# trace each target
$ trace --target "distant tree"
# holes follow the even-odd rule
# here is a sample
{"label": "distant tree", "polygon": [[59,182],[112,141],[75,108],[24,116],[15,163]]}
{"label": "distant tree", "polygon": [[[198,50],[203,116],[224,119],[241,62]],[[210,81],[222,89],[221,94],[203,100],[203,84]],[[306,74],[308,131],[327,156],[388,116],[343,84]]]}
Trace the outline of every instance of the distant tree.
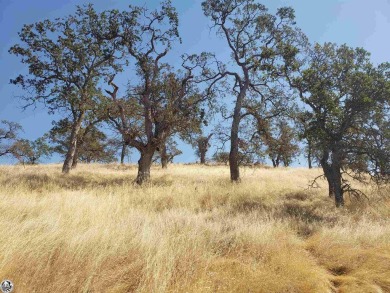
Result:
{"label": "distant tree", "polygon": [[155,156],[154,162],[155,161],[160,160],[162,168],[165,169],[167,168],[169,163],[173,163],[173,159],[177,156],[181,155],[182,151],[177,148],[177,142],[175,141],[171,138],[169,138],[168,141],[161,145],[157,150],[159,155]]}
{"label": "distant tree", "polygon": [[[252,120],[250,119],[242,119],[240,127],[240,136],[238,140],[239,153],[238,154],[238,166],[246,166],[255,164],[257,162],[262,161],[265,155],[264,150],[264,144],[256,129]],[[218,141],[216,154],[222,154],[223,158],[225,155],[225,147],[226,143],[230,142],[230,130],[228,126],[223,126],[221,123],[214,128],[213,132],[215,135],[215,140]],[[243,115],[243,118],[248,118],[248,115]]]}
{"label": "distant tree", "polygon": [[[261,110],[261,107],[247,106],[245,107],[246,111],[245,116],[249,115],[252,119],[250,121],[253,126],[246,129],[247,132],[251,133],[251,137],[248,143],[252,149],[257,150],[257,156],[259,159],[268,156],[271,160],[274,167],[279,167],[282,162],[284,166],[289,166],[295,156],[299,153],[298,138],[297,134],[290,125],[287,118],[283,117],[290,109],[288,109],[287,105],[281,106],[283,105],[277,106],[275,105],[272,111]],[[287,104],[289,100],[285,99],[284,102]],[[280,104],[283,101],[279,100]]]}
{"label": "distant tree", "polygon": [[[90,110],[94,108],[100,92],[98,85],[101,80],[120,69],[117,61],[121,56],[119,48],[120,42],[116,37],[120,30],[119,12],[114,10],[97,13],[91,4],[86,6],[78,7],[75,14],[53,20],[46,20],[24,26],[19,35],[21,43],[10,47],[10,53],[21,57],[22,62],[28,65],[30,73],[18,76],[10,82],[19,85],[29,93],[24,97],[28,106],[40,102],[44,103],[51,114],[61,110],[70,114],[71,131],[69,141],[66,146],[66,153],[62,171],[67,174],[72,166],[77,149],[79,133],[85,117]],[[131,19],[127,19],[130,24]]]}
{"label": "distant tree", "polygon": [[112,146],[110,147],[117,150],[116,152],[118,152],[119,150],[120,156],[120,164],[122,164],[122,166],[125,162],[125,157],[129,155],[130,153],[130,149],[125,141],[124,142],[122,138],[113,137],[115,138],[110,138],[108,141],[108,145]]}
{"label": "distant tree", "polygon": [[[298,52],[297,46],[305,39],[295,25],[294,18],[294,9],[287,7],[279,8],[276,15],[270,14],[265,6],[253,0],[207,0],[202,3],[204,14],[211,19],[213,26],[226,41],[235,65],[230,69],[219,63],[218,68],[219,75],[215,79],[215,84],[226,78],[232,78],[230,92],[235,96],[235,100],[230,137],[230,173],[232,181],[239,181],[239,131],[242,118],[242,110],[245,106],[249,96],[261,100],[264,94],[269,91],[269,84],[274,82],[281,77],[286,63],[293,64],[293,60]],[[268,106],[272,108],[272,101],[268,101]],[[288,67],[293,70],[293,65]]]}
{"label": "distant tree", "polygon": [[[367,133],[368,140],[365,142],[369,144],[367,147],[369,149],[368,153],[370,154],[369,158],[372,168],[374,174],[379,174],[382,176],[390,176],[390,123],[389,114],[387,114],[387,119],[382,119],[376,123],[377,127],[373,126],[369,127]],[[389,109],[386,110],[389,111]]]}
{"label": "distant tree", "polygon": [[12,154],[12,149],[14,145],[18,138],[19,133],[22,129],[22,128],[18,123],[12,122],[5,120],[1,120],[0,123],[0,156],[2,156]]}
{"label": "distant tree", "polygon": [[[73,159],[73,168],[76,167],[79,160],[86,163],[95,162],[99,162],[106,163],[115,161],[115,155],[117,151],[116,147],[103,131],[99,131],[95,123],[86,121],[85,120],[78,134],[78,142],[75,155]],[[72,130],[72,123],[67,119],[62,119],[55,123],[53,127],[45,136],[52,146],[53,151],[65,156],[66,156],[68,143]]]}
{"label": "distant tree", "polygon": [[273,127],[264,132],[263,136],[263,140],[266,146],[266,152],[270,158],[273,164],[273,167],[279,167],[281,161],[286,168],[291,164],[293,159],[299,152],[299,147],[297,143],[297,136],[296,134],[286,121],[278,120]]}
{"label": "distant tree", "polygon": [[305,157],[307,158],[308,168],[312,169],[314,160],[315,161],[317,161],[317,157],[315,153],[313,139],[310,134],[310,120],[311,114],[307,112],[298,112],[295,116],[295,125],[297,126],[298,132],[298,139],[302,141],[302,140],[305,141],[306,146],[304,151],[305,153]]}
{"label": "distant tree", "polygon": [[227,165],[228,165],[229,161],[229,152],[216,152],[213,156],[213,161],[215,161],[217,163],[221,163]]}
{"label": "distant tree", "polygon": [[79,150],[79,154],[78,155],[81,161],[86,163],[90,163],[94,162],[99,163],[111,163],[116,161],[117,148],[109,142],[111,142],[107,137],[105,133],[101,131],[94,127],[87,134],[83,136],[84,140]]}
{"label": "distant tree", "polygon": [[[361,193],[352,187],[346,178],[350,177],[361,180],[368,174],[367,164],[361,164],[363,155],[369,156],[374,151],[364,147],[360,140],[366,139],[367,125],[376,109],[383,108],[389,96],[389,82],[380,70],[373,67],[369,60],[369,53],[360,48],[354,49],[345,45],[339,46],[329,43],[323,45],[316,44],[309,54],[309,61],[305,70],[297,77],[290,80],[292,85],[298,89],[301,99],[308,109],[308,128],[306,133],[313,141],[316,149],[320,154],[320,162],[329,186],[329,194],[335,198],[336,207],[344,205],[344,193],[348,192],[357,195]],[[361,176],[364,172],[365,176]]]}
{"label": "distant tree", "polygon": [[[386,179],[389,180],[390,170],[390,99],[388,96],[384,101],[380,101],[379,105],[370,113],[367,119],[363,122],[364,124],[360,127],[360,131],[353,131],[350,135],[351,144],[347,158],[350,162],[351,168],[357,174],[361,173],[361,170],[366,171],[371,174],[373,179],[379,183]],[[390,82],[390,64],[386,64],[379,65],[378,72],[379,74],[384,77],[385,82]],[[377,84],[376,86],[385,89],[389,84]]]}
{"label": "distant tree", "polygon": [[[254,157],[253,153],[240,151],[239,154],[239,161],[238,159],[239,166],[250,166],[256,163]],[[229,163],[229,152],[220,151],[213,154],[212,160],[217,163],[222,164],[228,165]]]}
{"label": "distant tree", "polygon": [[12,154],[20,163],[33,165],[38,164],[40,159],[43,157],[49,157],[52,152],[50,146],[46,142],[44,138],[39,138],[34,141],[32,141],[25,139],[21,139],[16,141],[12,148]]}
{"label": "distant tree", "polygon": [[206,155],[211,145],[210,144],[210,140],[213,135],[213,133],[212,133],[207,136],[200,136],[196,138],[194,143],[193,144],[196,148],[196,154],[200,159],[200,164],[206,164]]}
{"label": "distant tree", "polygon": [[127,142],[121,141],[121,147],[120,162],[123,166],[124,163],[124,160],[127,155],[129,154],[129,149],[127,144],[125,143]]}

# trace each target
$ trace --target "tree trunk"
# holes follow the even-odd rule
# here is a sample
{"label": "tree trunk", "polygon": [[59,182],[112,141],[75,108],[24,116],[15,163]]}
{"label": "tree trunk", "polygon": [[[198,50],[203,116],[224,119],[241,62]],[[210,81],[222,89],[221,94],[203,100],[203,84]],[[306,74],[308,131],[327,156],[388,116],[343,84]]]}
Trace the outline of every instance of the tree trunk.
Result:
{"label": "tree trunk", "polygon": [[79,146],[76,146],[76,150],[74,155],[72,163],[72,167],[70,168],[75,169],[77,167],[78,163],[78,158],[79,160],[78,156],[78,152]]}
{"label": "tree trunk", "polygon": [[326,180],[327,178],[328,186],[328,193],[330,198],[333,198],[334,196],[334,190],[331,172],[331,167],[328,163],[329,156],[329,152],[325,151],[323,154],[321,160],[320,158],[320,163],[322,167]]}
{"label": "tree trunk", "polygon": [[231,132],[231,147],[229,155],[230,176],[232,182],[240,182],[239,163],[239,126],[241,119],[241,113],[242,101],[246,93],[246,89],[242,89],[237,99],[234,111]]}
{"label": "tree trunk", "polygon": [[331,173],[332,179],[332,184],[334,195],[336,207],[340,207],[344,206],[344,202],[342,186],[341,169],[337,162],[334,162],[334,164],[332,164],[332,169]]}
{"label": "tree trunk", "polygon": [[78,118],[73,124],[71,134],[68,150],[66,155],[62,170],[62,173],[67,174],[69,173],[73,163],[73,158],[74,158],[77,146],[78,135],[81,128],[81,125],[84,118],[84,113],[81,113]]}
{"label": "tree trunk", "polygon": [[161,164],[163,169],[167,169],[168,167],[168,162],[167,158],[161,158]]}
{"label": "tree trunk", "polygon": [[200,164],[204,164],[202,165],[206,164],[206,152],[202,152],[204,151],[200,152]]}
{"label": "tree trunk", "polygon": [[167,169],[168,165],[169,158],[168,158],[166,145],[164,143],[161,147],[160,151],[161,163],[163,169]]}
{"label": "tree trunk", "polygon": [[330,164],[328,161],[330,152],[325,151],[320,161],[322,167],[326,178],[328,182],[329,192],[329,197],[334,197],[335,201],[336,207],[340,207],[344,206],[343,190],[342,189],[341,163],[340,154],[336,151],[332,152],[331,160]]}
{"label": "tree trunk", "polygon": [[332,180],[328,180],[329,196],[330,198],[334,198],[335,196],[335,192],[334,187],[332,183]]}
{"label": "tree trunk", "polygon": [[229,160],[230,172],[231,181],[235,182],[239,182],[240,178],[239,167],[239,161],[238,163],[239,158],[238,137],[238,131],[239,119],[233,119],[233,125],[231,133],[231,148],[229,156]]}
{"label": "tree trunk", "polygon": [[307,153],[308,165],[309,169],[312,169],[312,156],[311,151],[312,145],[311,147],[311,142],[309,139],[308,144],[308,155]]}
{"label": "tree trunk", "polygon": [[335,201],[336,207],[340,207],[344,206],[344,202],[342,186],[341,181],[341,175],[340,168],[337,168],[339,167],[331,165],[329,171],[325,172],[325,176],[328,182],[329,193],[329,197],[335,199]]}
{"label": "tree trunk", "polygon": [[141,156],[139,160],[138,161],[138,174],[135,182],[140,185],[141,185],[150,180],[150,169],[152,164],[152,160],[154,152],[153,150],[147,150],[143,152],[141,152]]}
{"label": "tree trunk", "polygon": [[125,164],[124,163],[126,152],[126,147],[127,147],[126,143],[123,143],[122,146],[120,160],[121,165]]}

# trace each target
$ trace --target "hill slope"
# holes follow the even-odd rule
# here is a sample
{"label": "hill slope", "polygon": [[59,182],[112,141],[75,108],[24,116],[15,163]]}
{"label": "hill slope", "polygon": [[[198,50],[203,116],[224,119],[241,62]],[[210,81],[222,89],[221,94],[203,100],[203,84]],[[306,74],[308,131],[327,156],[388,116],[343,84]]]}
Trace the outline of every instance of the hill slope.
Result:
{"label": "hill slope", "polygon": [[233,185],[229,182],[228,168],[217,166],[193,166],[175,165],[164,171],[153,166],[151,184],[141,188],[132,184],[136,171],[135,166],[99,165],[81,165],[68,176],[63,176],[58,165],[38,166],[0,166],[0,227],[2,234],[0,241],[0,278],[13,280],[16,292],[278,292],[365,292],[390,292],[390,201],[384,197],[390,190],[372,191],[365,187],[371,197],[370,201],[347,201],[347,208],[335,210],[333,201],[327,197],[325,188],[307,190],[309,180],[320,174],[320,170],[292,169],[242,169],[242,184]]}

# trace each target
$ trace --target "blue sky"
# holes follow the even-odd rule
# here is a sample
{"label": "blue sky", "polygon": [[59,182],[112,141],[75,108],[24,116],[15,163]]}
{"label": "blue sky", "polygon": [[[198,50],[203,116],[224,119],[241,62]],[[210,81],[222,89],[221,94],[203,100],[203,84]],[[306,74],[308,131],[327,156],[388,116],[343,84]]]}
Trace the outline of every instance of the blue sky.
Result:
{"label": "blue sky", "polygon": [[[114,8],[126,9],[129,4],[138,5],[146,5],[151,8],[158,7],[159,0],[141,0],[123,1],[119,0],[97,1],[71,0],[37,0],[31,1],[23,0],[0,0],[0,120],[5,119],[21,123],[24,129],[23,138],[35,139],[41,136],[51,128],[51,121],[59,117],[49,116],[44,108],[40,107],[21,110],[22,102],[16,97],[22,93],[17,87],[9,84],[9,80],[26,69],[16,56],[11,56],[8,52],[9,47],[18,42],[18,32],[24,25],[48,18],[52,19],[74,12],[76,5],[92,2],[98,10]],[[327,42],[346,43],[351,46],[362,47],[371,52],[373,62],[378,63],[390,61],[390,42],[388,35],[390,28],[390,0],[295,0],[269,0],[261,2],[273,11],[279,6],[291,6],[296,10],[297,23],[309,38],[311,42]],[[203,15],[201,8],[201,0],[171,0],[179,12],[180,26],[180,32],[183,43],[174,47],[169,61],[174,62],[182,53],[199,53],[203,51],[216,52],[218,57],[222,60],[230,55],[223,40],[217,38],[214,31],[209,30],[210,23]],[[188,145],[180,144],[183,154],[176,160],[182,162],[195,161],[194,151]],[[305,164],[302,158],[294,165]],[[138,156],[134,153],[131,158],[135,160]],[[58,161],[59,157],[54,157],[53,161]],[[12,162],[3,158],[2,162]],[[125,85],[125,79],[119,82]]]}

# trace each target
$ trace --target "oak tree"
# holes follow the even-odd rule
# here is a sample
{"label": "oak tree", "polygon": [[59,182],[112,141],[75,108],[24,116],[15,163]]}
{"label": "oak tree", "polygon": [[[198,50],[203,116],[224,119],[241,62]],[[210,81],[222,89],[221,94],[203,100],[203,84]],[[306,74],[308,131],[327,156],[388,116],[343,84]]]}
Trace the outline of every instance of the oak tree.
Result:
{"label": "oak tree", "polygon": [[46,106],[50,113],[63,111],[71,116],[71,131],[62,170],[65,174],[70,171],[77,148],[79,132],[84,119],[88,112],[95,106],[97,97],[100,93],[99,82],[105,77],[121,69],[117,61],[121,58],[120,41],[117,37],[120,29],[119,11],[113,10],[97,13],[91,4],[84,6],[79,6],[74,14],[53,20],[44,20],[33,24],[25,25],[19,33],[20,43],[11,47],[9,52],[21,58],[22,62],[28,65],[28,73],[20,75],[10,82],[19,85],[28,93],[24,97],[28,106],[40,102]]}
{"label": "oak tree", "polygon": [[19,133],[22,129],[21,125],[17,123],[8,121],[6,120],[1,120],[0,123],[0,157],[6,155],[12,154],[12,149],[18,138]]}
{"label": "oak tree", "polygon": [[205,15],[211,19],[213,28],[216,28],[217,32],[226,42],[231,54],[232,67],[218,66],[219,75],[215,82],[228,78],[231,80],[230,93],[235,96],[230,138],[230,154],[229,159],[231,180],[236,182],[240,180],[239,167],[239,131],[242,118],[242,110],[246,103],[249,96],[260,98],[268,88],[269,83],[274,83],[284,73],[281,69],[286,62],[291,63],[298,51],[298,47],[304,38],[295,24],[294,9],[287,7],[279,8],[275,14],[270,13],[266,7],[254,0],[206,0],[202,4]]}
{"label": "oak tree", "polygon": [[38,164],[41,158],[44,157],[48,158],[51,155],[52,151],[49,145],[48,145],[43,137],[42,137],[32,141],[25,139],[20,139],[16,141],[12,148],[11,153],[20,163],[25,164],[29,164],[34,165]]}
{"label": "oak tree", "polygon": [[315,148],[320,154],[319,160],[325,176],[328,182],[330,195],[334,196],[337,207],[344,205],[344,193],[360,194],[358,190],[352,188],[348,177],[361,180],[369,174],[365,164],[361,164],[363,155],[369,155],[374,151],[364,147],[361,141],[366,138],[367,124],[376,110],[382,108],[389,95],[389,84],[383,74],[371,64],[368,52],[360,48],[351,48],[346,45],[337,46],[331,43],[326,43],[322,45],[316,44],[309,53],[308,64],[301,74],[290,80],[291,84],[297,88],[302,102],[306,105],[307,115],[309,128],[305,132],[312,140]]}
{"label": "oak tree", "polygon": [[112,88],[106,91],[111,102],[107,103],[108,120],[123,137],[124,141],[131,147],[139,151],[138,172],[135,182],[139,184],[149,181],[150,177],[150,169],[153,157],[158,148],[167,141],[169,137],[190,127],[194,122],[201,119],[201,106],[207,99],[208,95],[201,92],[197,85],[201,80],[199,72],[203,71],[206,64],[204,55],[198,56],[184,56],[181,70],[177,71],[163,61],[171,50],[173,45],[180,41],[178,29],[178,15],[170,1],[165,1],[158,10],[151,11],[144,7],[136,7],[130,6],[131,11],[122,13],[124,19],[131,18],[135,19],[134,23],[127,29],[125,20],[121,40],[129,62],[135,66],[136,77],[129,82],[126,94],[120,98],[118,94],[119,88],[114,82],[112,77],[109,82]]}

